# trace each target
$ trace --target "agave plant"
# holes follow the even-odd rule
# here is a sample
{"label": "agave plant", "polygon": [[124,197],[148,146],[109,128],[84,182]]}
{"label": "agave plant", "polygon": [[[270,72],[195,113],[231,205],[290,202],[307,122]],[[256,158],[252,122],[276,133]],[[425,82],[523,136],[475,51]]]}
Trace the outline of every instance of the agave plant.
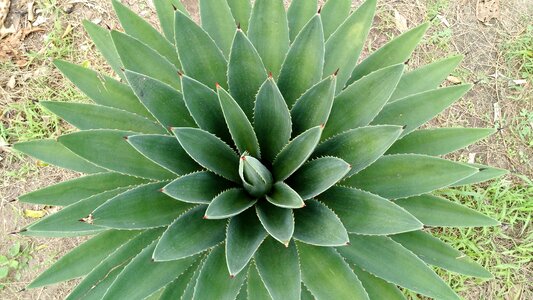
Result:
{"label": "agave plant", "polygon": [[40,160],[88,175],[20,196],[21,202],[65,207],[60,211],[22,229],[20,235],[60,237],[95,235],[63,257],[28,286],[34,288],[76,278],[83,278],[66,299],[314,299],[405,299],[399,287],[437,299],[458,299],[457,295],[428,265],[471,276],[491,278],[488,271],[432,235],[423,227],[472,226],[491,226],[499,223],[471,209],[431,194],[436,189],[475,183],[502,175],[505,171],[480,165],[449,161],[439,157],[491,135],[493,129],[465,128],[417,129],[469,91],[471,85],[439,86],[460,61],[460,56],[446,58],[406,73],[404,64],[422,38],[429,24],[423,24],[402,34],[357,63],[375,14],[376,0],[367,0],[350,14],[351,0],[330,0],[319,10],[316,0],[294,0],[286,12],[282,0],[226,0],[200,0],[201,27],[195,23],[178,0],[154,0],[162,33],[117,1],[112,2],[125,33],[105,29],[87,21],[84,26],[119,80],[64,61],[55,61],[56,67],[95,103],[41,102],[43,106],[80,130],[59,137],[15,144],[15,148]]}

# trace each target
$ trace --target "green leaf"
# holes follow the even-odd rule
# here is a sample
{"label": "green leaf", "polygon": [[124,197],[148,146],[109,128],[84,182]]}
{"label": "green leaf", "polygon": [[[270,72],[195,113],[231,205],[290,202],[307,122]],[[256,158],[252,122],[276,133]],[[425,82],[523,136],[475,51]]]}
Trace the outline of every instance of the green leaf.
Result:
{"label": "green leaf", "polygon": [[200,205],[188,211],[176,219],[163,234],[156,247],[153,254],[154,261],[168,261],[182,259],[201,252],[222,242],[225,238],[225,220],[207,220],[203,219],[206,206]]}
{"label": "green leaf", "polygon": [[402,207],[417,218],[426,226],[443,227],[471,227],[492,226],[496,226],[501,223],[472,209],[466,207],[458,203],[455,203],[439,197],[431,195],[422,195],[393,201],[398,205]]}
{"label": "green leaf", "polygon": [[344,177],[350,171],[350,165],[341,159],[333,157],[323,157],[305,163],[300,169],[287,179],[286,183],[292,188],[305,200],[312,198],[325,191]]}
{"label": "green leaf", "polygon": [[312,17],[316,14],[318,9],[316,0],[295,0],[291,2],[287,12],[288,26],[290,34],[290,41],[293,42],[297,36],[304,27]]}
{"label": "green leaf", "polygon": [[399,300],[406,300],[405,296],[402,293],[395,285],[385,281],[365,271],[358,266],[352,265],[351,267],[354,272],[363,285],[363,286],[369,297],[369,299],[376,299]]}
{"label": "green leaf", "polygon": [[492,179],[494,179],[509,173],[509,171],[503,169],[491,167],[479,164],[464,164],[479,169],[479,172],[474,174],[451,185],[452,187],[454,186],[469,185],[486,181]]}
{"label": "green leaf", "polygon": [[322,126],[318,126],[309,129],[295,138],[288,144],[287,144],[277,156],[273,163],[272,169],[275,180],[282,181],[289,177],[293,173],[308,159],[313,152],[319,141],[323,128]]}
{"label": "green leaf", "polygon": [[219,245],[213,249],[207,258],[199,275],[194,292],[193,300],[215,299],[220,300],[234,300],[238,294],[241,287],[246,277],[246,273],[239,274],[235,277],[230,277],[227,272],[226,261],[224,255],[224,245]]}
{"label": "green leaf", "polygon": [[191,208],[191,205],[175,200],[163,194],[160,190],[165,184],[164,182],[158,182],[137,187],[115,197],[97,208],[89,215],[90,223],[101,226],[131,230],[132,229],[143,229],[167,226],[178,216],[187,210]]}
{"label": "green leaf", "polygon": [[250,260],[256,252],[259,247],[268,234],[263,228],[254,211],[249,210],[230,219],[227,229],[226,248],[226,259],[229,272],[232,277],[240,273],[248,264]]}
{"label": "green leaf", "polygon": [[157,243],[155,240],[151,245],[146,248],[138,255],[134,258],[129,263],[117,277],[105,294],[102,300],[119,299],[142,299],[157,291],[171,282],[190,267],[194,263],[197,258],[196,256],[168,262],[154,262],[152,259],[152,254]]}
{"label": "green leaf", "polygon": [[356,67],[353,71],[351,76],[347,84],[348,85],[377,70],[393,65],[403,63],[409,58],[411,54],[419,43],[429,26],[429,23],[424,23],[402,34],[389,42],[374,52],[359,64]]}
{"label": "green leaf", "polygon": [[[202,269],[205,264],[205,260],[204,258],[200,265],[196,270],[193,275],[192,279],[191,279],[183,293],[183,295],[180,299],[193,299],[193,296],[198,278],[200,273]],[[208,255],[204,255],[205,258]]]}
{"label": "green leaf", "polygon": [[260,153],[258,141],[251,123],[242,109],[240,108],[238,103],[225,90],[218,86],[217,91],[219,100],[225,119],[233,140],[240,154],[241,153],[249,152],[254,157],[260,158]]}
{"label": "green leaf", "polygon": [[187,127],[196,127],[196,123],[190,114],[186,106],[181,93],[170,86],[156,79],[135,72],[125,71],[126,77],[135,94],[142,103],[150,112],[151,116],[155,117],[165,128],[182,126]]}
{"label": "green leaf", "polygon": [[389,282],[393,283],[426,296],[438,299],[460,299],[450,287],[440,278],[421,260],[411,252],[388,237],[384,236],[376,236],[350,235],[351,246],[337,248],[341,255],[345,257],[348,261],[360,267],[370,273]]}
{"label": "green leaf", "polygon": [[293,130],[292,135],[295,136],[315,126],[324,126],[326,123],[330,114],[335,94],[336,75],[332,75],[318,83],[305,92],[296,102],[291,111],[291,116],[293,124]]}
{"label": "green leaf", "polygon": [[229,146],[212,134],[203,130],[195,128],[174,128],[173,131],[181,145],[184,149],[198,164],[227,179],[236,182],[240,182],[238,171],[239,157]]}
{"label": "green leaf", "polygon": [[79,201],[101,193],[124,187],[129,187],[149,182],[148,180],[140,178],[109,172],[90,175],[66,181],[53,185],[19,196],[19,201],[26,203],[47,205],[56,206],[64,206],[73,204]]}
{"label": "green leaf", "polygon": [[351,165],[351,169],[346,176],[350,176],[357,173],[373,163],[383,155],[387,150],[399,137],[403,130],[400,126],[393,126],[383,125],[381,126],[370,126],[357,128],[335,136],[325,141],[319,145],[313,155],[317,157],[326,155],[330,156],[339,157]]}
{"label": "green leaf", "polygon": [[89,300],[97,300],[102,298],[109,287],[127,264],[145,248],[151,244],[153,240],[158,238],[164,229],[153,229],[144,231],[127,242],[118,248],[113,253],[106,257],[78,284],[66,298],[68,300],[80,299]]}
{"label": "green leaf", "polygon": [[88,20],[81,21],[85,29],[89,35],[96,47],[111,67],[116,74],[121,77],[122,80],[125,80],[125,76],[121,69],[122,69],[122,64],[121,59],[115,47],[110,31],[99,26],[95,24]]}
{"label": "green leaf", "polygon": [[[152,77],[165,83],[179,90],[182,89],[177,67],[157,52],[140,41],[126,34],[116,31],[112,31],[111,34],[112,38],[123,65],[125,69]],[[131,51],[131,49],[135,49],[135,51]]]}
{"label": "green leaf", "polygon": [[160,55],[164,57],[176,67],[180,69],[181,65],[177,52],[172,42],[171,43],[164,37],[151,25],[141,17],[122,4],[118,0],[113,0],[112,3],[115,11],[122,27],[128,35],[137,39],[159,53]]}
{"label": "green leaf", "polygon": [[342,187],[332,187],[327,191],[320,195],[319,199],[322,201],[338,215],[348,232],[353,233],[369,235],[387,235],[423,229],[423,224],[405,210],[393,202],[373,194],[352,188]]}
{"label": "green leaf", "polygon": [[114,79],[96,72],[87,68],[70,63],[62,60],[54,60],[54,64],[63,74],[67,78],[77,87],[97,104],[121,109],[149,118],[154,118],[146,109],[139,101],[129,86]]}
{"label": "green leaf", "polygon": [[322,79],[324,60],[324,39],[321,19],[320,15],[316,15],[307,24],[298,35],[291,46],[283,63],[278,80],[278,86],[288,106],[291,107],[302,94]]}
{"label": "green leaf", "polygon": [[413,95],[386,105],[372,122],[372,124],[384,124],[406,126],[402,136],[406,135],[433,118],[464,95],[473,85],[466,84],[465,85],[451,86]]}
{"label": "green leaf", "polygon": [[209,219],[223,219],[231,217],[241,213],[255,204],[257,200],[250,197],[243,189],[237,188],[233,188],[223,192],[213,199],[209,205],[205,214],[204,218]]}
{"label": "green leaf", "polygon": [[254,128],[260,145],[262,158],[267,161],[272,162],[281,149],[287,144],[291,136],[291,124],[290,113],[284,99],[272,77],[269,77],[261,87],[257,95],[257,98],[255,103]]}
{"label": "green leaf", "polygon": [[241,156],[239,164],[239,175],[242,181],[244,187],[247,192],[254,197],[261,197],[265,195],[265,193],[269,192],[272,186],[273,182],[272,176],[270,172],[260,161],[253,157],[245,155]]}
{"label": "green leaf", "polygon": [[98,265],[101,261],[107,257],[123,244],[127,242],[138,234],[138,231],[117,231],[113,230],[104,232],[96,236],[72,250],[61,258],[49,268],[40,275],[32,282],[26,288],[35,288],[53,284],[86,275]]}
{"label": "green leaf", "polygon": [[395,143],[391,147],[386,154],[409,153],[431,155],[433,156],[444,155],[463,148],[480,140],[494,133],[495,129],[485,128],[438,128],[434,129],[428,129],[416,130]]}
{"label": "green leaf", "polygon": [[391,236],[391,238],[412,252],[425,262],[429,264],[443,268],[447,270],[465,275],[489,279],[493,277],[485,268],[474,262],[461,252],[456,250],[447,244],[429,234],[422,231],[417,231]]}
{"label": "green leaf", "polygon": [[153,4],[154,4],[161,27],[163,33],[167,39],[173,44],[175,43],[174,24],[174,12],[176,9],[188,16],[189,15],[185,7],[180,0],[153,0]]}
{"label": "green leaf", "polygon": [[286,184],[280,181],[276,183],[272,186],[272,189],[268,195],[266,195],[266,199],[271,203],[282,208],[301,208],[305,206],[304,202],[297,192],[296,192]]}
{"label": "green leaf", "polygon": [[305,243],[318,246],[325,246],[330,247],[347,245],[349,242],[348,234],[344,226],[341,221],[333,211],[320,202],[315,200],[308,200],[306,203],[306,207],[294,211],[295,215],[295,225],[294,238]]}
{"label": "green leaf", "polygon": [[246,291],[248,297],[244,299],[265,300],[270,300],[272,299],[261,278],[257,270],[256,266],[250,265],[248,270],[247,281]]}
{"label": "green leaf", "polygon": [[[333,104],[328,122],[325,127],[322,139],[328,138],[348,130],[368,125],[379,113],[383,108],[395,87],[404,69],[404,64],[396,65],[379,70],[368,75],[349,86],[335,98]],[[357,107],[357,109],[352,108]]]}
{"label": "green leaf", "polygon": [[400,198],[423,194],[441,188],[448,186],[475,173],[479,170],[462,164],[434,157],[414,154],[385,155],[364,170],[344,181],[344,183],[350,186],[359,188],[390,199]]}
{"label": "green leaf", "polygon": [[256,205],[256,212],[263,226],[268,233],[274,238],[286,246],[288,246],[290,240],[291,240],[294,230],[294,217],[291,209],[287,209],[275,206],[268,203],[264,201],[259,201]]}
{"label": "green leaf", "polygon": [[255,0],[247,34],[251,42],[257,50],[263,62],[266,69],[273,74],[273,77],[277,79],[287,52],[289,48],[289,30],[285,8],[282,0]]}
{"label": "green leaf", "polygon": [[237,27],[237,25],[233,17],[230,7],[226,1],[208,0],[200,0],[199,3],[201,22],[202,27],[216,43],[226,57],[228,57],[233,39],[233,35]]}
{"label": "green leaf", "polygon": [[[325,47],[325,51],[324,74],[330,74],[338,70],[338,74],[336,90],[336,94],[339,94],[345,86],[355,67],[364,45],[371,27],[376,7],[376,0],[368,0],[361,4],[359,8],[348,17],[349,9],[344,8],[345,5],[351,6],[351,1],[345,0],[329,0],[323,8],[321,14],[324,26],[325,37],[327,41]],[[334,33],[328,28],[333,25],[340,26]],[[386,79],[381,82],[387,84]],[[328,32],[333,33],[329,36]],[[338,23],[339,21],[344,23]]]}
{"label": "green leaf", "polygon": [[[9,267],[5,266],[6,267],[0,267],[0,279],[3,279],[7,277],[9,273]],[[2,287],[3,289],[3,286]]]}
{"label": "green leaf", "polygon": [[457,66],[464,57],[460,55],[452,56],[421,67],[414,70],[403,75],[394,92],[388,102],[393,102],[395,101],[411,95],[427,91],[437,88]]}
{"label": "green leaf", "polygon": [[212,89],[190,77],[186,76],[182,76],[183,94],[183,98],[191,116],[199,127],[214,134],[226,142],[230,142],[231,138],[217,94]]}
{"label": "green leaf", "polygon": [[[228,65],[228,80],[230,93],[241,108],[246,114],[249,120],[253,120],[253,112],[256,95],[260,87],[267,78],[267,73],[258,52],[242,30],[237,30],[234,38]],[[249,0],[236,0],[247,2]],[[272,4],[276,1],[270,1]]]}
{"label": "green leaf", "polygon": [[117,172],[145,178],[156,179],[166,179],[175,178],[174,174],[154,163],[139,153],[128,143],[124,137],[136,134],[132,132],[113,130],[92,130],[76,132],[59,137],[58,141],[63,145],[78,155],[98,165]]}
{"label": "green leaf", "polygon": [[255,260],[258,272],[273,300],[296,299],[300,299],[301,288],[300,269],[298,258],[298,253],[294,242],[284,246],[278,243],[273,238],[267,238],[258,250],[255,256]]}
{"label": "green leaf", "polygon": [[80,130],[101,129],[113,129],[130,131],[144,133],[164,133],[167,131],[159,124],[142,116],[119,109],[98,105],[79,103],[41,101],[41,105]]}
{"label": "green leaf", "polygon": [[199,171],[201,168],[183,149],[175,137],[164,135],[136,135],[132,136],[128,136],[127,141],[138,151],[152,161],[172,172],[179,175],[190,173],[194,171]]}
{"label": "green leaf", "polygon": [[231,12],[236,23],[240,25],[240,27],[245,33],[248,29],[248,26],[251,15],[252,6],[251,1],[247,0],[228,0],[227,2],[231,10]]}
{"label": "green leaf", "polygon": [[13,145],[13,148],[18,151],[22,152],[44,162],[63,168],[69,169],[78,172],[91,174],[92,173],[97,173],[106,171],[106,170],[90,162],[76,154],[54,139],[44,139],[40,140],[36,140],[25,142],[20,142]]}
{"label": "green leaf", "polygon": [[201,259],[199,259],[175,280],[164,288],[164,290],[159,299],[163,300],[182,299],[185,293],[187,287],[191,282],[195,274],[199,269],[199,267],[202,263]]}
{"label": "green leaf", "polygon": [[163,188],[163,192],[171,197],[184,202],[204,204],[209,202],[224,190],[234,187],[234,184],[215,174],[207,171],[201,171],[182,176],[167,185]]}
{"label": "green leaf", "polygon": [[327,247],[319,247],[298,243],[298,250],[301,263],[302,277],[304,283],[316,299],[369,299],[367,294],[360,281],[341,256],[333,248]]}
{"label": "green leaf", "polygon": [[[227,79],[226,75],[227,69],[227,62],[223,54],[208,34],[192,20],[178,10],[175,14],[175,36],[176,44],[183,68],[187,75],[198,80],[207,86],[214,87],[217,82],[226,89],[227,87]],[[232,35],[234,31],[230,31]],[[213,7],[220,7],[218,5]]]}

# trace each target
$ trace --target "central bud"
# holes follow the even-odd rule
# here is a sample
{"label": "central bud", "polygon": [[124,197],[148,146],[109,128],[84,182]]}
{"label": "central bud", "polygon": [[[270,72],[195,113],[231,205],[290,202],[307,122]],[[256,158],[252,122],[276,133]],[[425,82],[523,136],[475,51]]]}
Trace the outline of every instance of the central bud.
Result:
{"label": "central bud", "polygon": [[251,196],[257,197],[261,197],[268,193],[271,188],[273,183],[273,179],[272,175],[268,169],[258,160],[252,156],[248,156],[246,152],[241,156],[239,167],[239,174],[242,181],[245,189]]}

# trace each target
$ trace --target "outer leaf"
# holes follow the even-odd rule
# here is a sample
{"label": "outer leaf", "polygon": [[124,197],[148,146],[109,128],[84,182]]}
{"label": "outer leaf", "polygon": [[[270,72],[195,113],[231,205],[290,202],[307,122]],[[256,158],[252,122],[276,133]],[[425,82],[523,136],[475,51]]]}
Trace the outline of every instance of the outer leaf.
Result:
{"label": "outer leaf", "polygon": [[272,169],[275,180],[282,181],[289,177],[293,173],[308,159],[313,152],[319,141],[323,128],[322,126],[318,126],[309,129],[295,138],[288,144],[283,149],[277,156],[273,163]]}
{"label": "outer leaf", "polygon": [[420,294],[439,299],[460,299],[448,285],[440,278],[422,261],[411,252],[389,238],[384,236],[374,236],[350,235],[351,246],[337,248],[338,251],[350,262],[361,267],[368,272],[387,281],[401,286],[414,291]]}
{"label": "outer leaf", "polygon": [[226,75],[227,69],[227,62],[222,53],[207,33],[192,20],[181,12],[177,11],[175,15],[175,40],[185,73],[189,76],[198,80],[208,86],[214,87],[217,82],[226,89],[227,87],[227,79]]}
{"label": "outer leaf", "polygon": [[363,285],[363,286],[369,297],[369,299],[376,299],[399,300],[406,300],[405,296],[402,293],[395,285],[387,282],[386,281],[374,276],[357,266],[352,265],[351,267],[354,272]]}
{"label": "outer leaf", "polygon": [[411,154],[400,154],[394,155],[384,156],[367,168],[359,173],[347,179],[345,183],[351,186],[363,189],[389,199],[408,197],[425,193],[448,186],[479,171],[475,168],[469,167],[459,163],[453,162],[438,158],[427,156]]}
{"label": "outer leaf", "polygon": [[19,151],[50,164],[63,168],[69,169],[78,172],[87,173],[91,174],[92,173],[104,172],[106,170],[90,162],[76,154],[60,143],[52,139],[45,139],[41,140],[36,140],[25,142],[16,143],[13,147],[15,150]]}
{"label": "outer leaf", "polygon": [[387,124],[405,126],[405,130],[402,134],[403,137],[431,119],[460,98],[473,86],[469,84],[448,87],[417,94],[405,98],[400,101],[396,101],[385,106],[383,109],[372,122],[372,124]]}
{"label": "outer leaf", "polygon": [[206,206],[201,205],[194,208],[177,218],[167,229],[157,244],[153,254],[154,261],[166,261],[182,259],[195,254],[199,253],[224,241],[225,235],[225,221],[221,220],[204,220],[203,217],[205,212]]}
{"label": "outer leaf", "polygon": [[443,155],[463,148],[494,133],[495,129],[483,128],[438,128],[436,129],[424,129],[415,131],[411,133],[395,143],[387,152],[388,154],[405,153],[425,154],[434,156]]}
{"label": "outer leaf", "polygon": [[300,299],[301,288],[300,269],[298,259],[298,254],[294,242],[290,243],[287,247],[281,245],[271,238],[267,238],[256,253],[255,258],[257,269],[268,291],[273,300],[296,299]]}
{"label": "outer leaf", "polygon": [[263,159],[271,163],[279,152],[288,142],[291,136],[291,122],[289,110],[274,80],[270,77],[265,82],[259,90],[255,104],[254,127],[260,146]]}
{"label": "outer leaf", "polygon": [[347,131],[323,142],[317,148],[312,156],[321,156],[328,155],[341,158],[351,165],[351,169],[346,176],[350,176],[357,173],[373,163],[384,154],[387,150],[399,137],[403,130],[400,126],[390,126],[384,125],[382,126],[373,126],[363,127]]}
{"label": "outer leaf", "polygon": [[294,230],[294,217],[291,209],[286,209],[275,206],[270,204],[263,201],[259,201],[256,205],[256,212],[263,226],[268,233],[274,238],[285,245],[288,246],[290,240],[291,240]]}
{"label": "outer leaf", "polygon": [[[323,134],[323,139],[330,137],[348,130],[368,125],[378,114],[386,103],[397,83],[403,71],[404,67],[403,65],[396,65],[382,69],[372,73],[349,86],[340,94],[336,97],[332,107],[330,117]],[[357,107],[357,109],[352,108]]]}
{"label": "outer leaf", "polygon": [[196,124],[185,105],[182,94],[170,86],[156,79],[135,72],[127,71],[125,73],[130,85],[139,99],[150,112],[165,128],[183,126],[196,127]]}
{"label": "outer leaf", "polygon": [[192,299],[197,300],[209,299],[234,300],[238,294],[241,287],[246,277],[246,274],[240,274],[233,278],[228,276],[224,253],[224,247],[220,245],[211,251],[201,271],[194,289],[194,295]]}
{"label": "outer leaf", "polygon": [[177,9],[183,13],[188,16],[189,15],[186,9],[180,0],[153,0],[154,5],[158,16],[163,33],[167,39],[173,44],[175,43],[174,24],[174,11]]}
{"label": "outer leaf", "polygon": [[493,276],[487,270],[471,260],[467,256],[451,247],[447,244],[429,234],[422,231],[417,231],[391,236],[391,238],[415,254],[426,263],[440,267],[450,271],[472,276],[491,279]]}
{"label": "outer leaf", "polygon": [[278,86],[286,101],[288,106],[291,107],[301,95],[316,83],[322,79],[323,66],[324,62],[324,39],[321,19],[320,15],[315,15],[296,38],[290,48],[281,69],[278,81]]}
{"label": "outer leaf", "polygon": [[153,27],[141,17],[122,4],[118,0],[113,0],[112,3],[115,11],[120,22],[126,33],[132,37],[137,39],[156,51],[175,66],[180,68],[181,64],[174,45],[166,39]]}
{"label": "outer leaf", "polygon": [[[152,254],[156,245],[157,241],[154,241],[151,245],[146,248],[129,263],[117,277],[104,296],[102,300],[117,299],[125,299],[144,298],[157,291],[171,282],[190,267],[197,258],[195,256],[179,260],[168,262],[162,262],[158,263],[152,261]],[[150,278],[150,280],[145,279]]]}
{"label": "outer leaf", "polygon": [[167,179],[175,177],[175,175],[144,157],[128,144],[124,137],[135,134],[127,131],[109,130],[91,130],[89,131],[82,131],[64,135],[57,139],[60,143],[78,155],[98,165],[118,172],[146,178],[157,179]]}
{"label": "outer leaf", "polygon": [[344,177],[350,170],[350,165],[343,160],[333,157],[324,157],[307,162],[295,173],[286,180],[287,184],[293,188],[304,200],[312,198],[325,191]]}
{"label": "outer leaf", "polygon": [[121,69],[122,67],[122,63],[119,54],[118,54],[109,30],[103,28],[87,20],[83,20],[83,25],[85,29],[94,43],[96,47],[111,67],[116,74],[125,80],[125,76]]}
{"label": "outer leaf", "polygon": [[325,247],[319,247],[298,243],[299,256],[301,261],[302,275],[303,282],[317,299],[369,299],[366,291],[357,277],[344,260],[333,248]]}
{"label": "outer leaf", "polygon": [[400,35],[383,46],[370,55],[355,68],[347,84],[349,85],[366,75],[385,67],[405,62],[409,57],[421,40],[429,25],[429,23],[424,23]]}
{"label": "outer leaf", "polygon": [[230,8],[226,1],[206,0],[200,0],[199,2],[200,14],[202,27],[216,43],[219,49],[221,49],[225,56],[228,58],[233,38],[233,33],[237,27]]}
{"label": "outer leaf", "polygon": [[246,115],[237,102],[224,90],[220,87],[218,87],[217,91],[221,107],[228,127],[236,146],[240,153],[248,152],[255,157],[260,158],[260,153],[258,141],[252,126]]}
{"label": "outer leaf", "polygon": [[293,124],[293,137],[315,126],[324,126],[328,120],[331,110],[335,93],[336,76],[332,75],[309,89],[299,98],[291,110],[291,116]]}
{"label": "outer leaf", "polygon": [[292,43],[299,33],[309,20],[316,14],[317,10],[317,1],[313,0],[294,0],[296,1],[291,1],[291,3],[287,13],[288,24],[290,35],[290,39]]}
{"label": "outer leaf", "polygon": [[191,172],[200,170],[201,168],[183,149],[175,137],[164,135],[136,135],[132,136],[129,136],[127,140],[134,148],[149,159],[168,170],[178,175],[190,173]]}
{"label": "outer leaf", "polygon": [[[205,259],[204,259],[194,273],[192,278],[188,284],[182,295],[181,299],[192,299],[199,275],[205,264]],[[204,257],[207,256],[206,254]]]}
{"label": "outer leaf", "polygon": [[234,184],[215,174],[207,171],[200,171],[202,172],[197,172],[183,176],[175,180],[164,187],[163,192],[168,195],[180,201],[191,203],[208,203],[219,194],[223,191],[228,189],[234,186]]}
{"label": "outer leaf", "polygon": [[235,182],[241,182],[238,173],[239,156],[225,143],[209,132],[194,128],[174,128],[173,131],[184,150],[198,163],[202,166],[220,175],[225,178]]}
{"label": "outer leaf", "polygon": [[421,67],[403,75],[389,102],[392,102],[411,95],[431,90],[437,88],[455,68],[464,57],[460,55],[449,57]]}
{"label": "outer leaf", "polygon": [[114,79],[96,72],[84,67],[80,66],[61,60],[54,60],[54,64],[71,82],[96,103],[102,105],[125,110],[145,117],[152,118],[152,116],[139,101],[129,86]]}
{"label": "outer leaf", "polygon": [[263,228],[255,212],[249,210],[230,219],[227,230],[226,247],[226,260],[230,276],[234,277],[235,275],[240,273],[246,266],[268,234]]}
{"label": "outer leaf", "polygon": [[443,227],[456,227],[495,226],[499,225],[499,222],[474,210],[461,205],[433,195],[423,195],[397,200],[394,202],[408,211],[423,223],[428,226]]}
{"label": "outer leaf", "polygon": [[113,190],[124,187],[129,187],[149,182],[145,179],[114,173],[99,173],[82,177],[52,185],[39,190],[28,193],[19,197],[19,201],[26,203],[59,206],[64,206],[73,204],[79,201],[104,192]]}
{"label": "outer leaf", "polygon": [[[177,74],[178,70],[176,66],[171,63],[157,52],[140,41],[123,33],[112,31],[111,34],[112,38],[123,65],[125,69],[152,77],[161,81],[179,90],[181,89],[181,83],[179,77]],[[131,51],[131,49],[135,49],[135,51]]]}
{"label": "outer leaf", "polygon": [[[376,7],[376,0],[367,0],[354,12],[347,18],[341,10],[348,14],[349,9],[344,9],[345,4],[350,6],[351,1],[345,0],[329,0],[323,8],[321,13],[323,21],[326,41],[325,52],[324,74],[330,74],[338,70],[337,86],[336,93],[339,94],[345,86],[357,62],[371,27]],[[338,27],[338,21],[343,22],[337,30],[328,38],[329,26],[336,24]],[[383,84],[387,84],[387,80],[383,80]],[[341,18],[337,16],[343,14]]]}
{"label": "outer leaf", "polygon": [[495,168],[479,164],[465,164],[472,167],[479,168],[479,172],[471,176],[457,182],[452,185],[453,186],[469,185],[486,181],[491,179],[495,179],[508,173],[508,171],[503,169]]}
{"label": "outer leaf", "polygon": [[78,103],[60,102],[56,102],[42,101],[41,105],[80,130],[101,129],[113,129],[131,131],[143,133],[166,133],[165,129],[160,124],[141,116],[119,109],[98,105]]}
{"label": "outer leaf", "polygon": [[231,10],[231,12],[236,23],[238,23],[245,33],[248,29],[249,19],[250,19],[252,7],[251,1],[247,0],[228,0],[227,2]]}
{"label": "outer leaf", "polygon": [[301,300],[315,300],[315,298],[302,282],[302,289]]}
{"label": "outer leaf", "polygon": [[255,204],[257,200],[250,197],[243,189],[234,188],[226,191],[217,196],[209,205],[205,214],[204,218],[209,219],[223,219],[231,217],[241,213]]}
{"label": "outer leaf", "polygon": [[247,36],[250,40],[257,50],[267,70],[272,73],[274,78],[278,78],[281,67],[289,47],[289,30],[286,13],[283,1],[279,0],[255,0]]}
{"label": "outer leaf", "polygon": [[405,210],[388,200],[369,193],[351,188],[341,187],[332,187],[327,191],[320,195],[319,199],[322,201],[338,215],[348,232],[352,233],[374,235],[386,235],[411,231],[422,229],[423,224]]}
{"label": "outer leaf", "polygon": [[337,217],[333,211],[320,202],[315,200],[306,201],[306,207],[301,209],[295,210],[295,225],[294,238],[308,244],[319,246],[325,246],[330,247],[347,245],[349,242],[348,234],[340,219]]}
{"label": "outer leaf", "polygon": [[194,280],[194,284],[196,279],[193,279],[195,272],[197,272],[202,263],[201,259],[199,259],[175,280],[164,288],[164,290],[159,299],[164,300],[181,299],[184,295],[188,285]]}
{"label": "outer leaf", "polygon": [[[228,80],[230,93],[251,121],[253,118],[253,113],[255,98],[260,87],[267,78],[267,73],[259,54],[242,30],[237,30],[234,38],[228,65]],[[248,0],[234,0],[248,3]],[[274,0],[269,3],[275,3]]]}
{"label": "outer leaf", "polygon": [[173,199],[160,192],[160,189],[166,184],[157,182],[138,187],[122,194],[108,201],[93,211],[89,218],[93,224],[101,226],[131,230],[132,229],[142,229],[160,227],[168,225],[178,216],[187,210],[192,206]]}
{"label": "outer leaf", "polygon": [[35,288],[53,284],[82,276],[87,274],[102,260],[123,244],[140,233],[137,231],[113,231],[105,231],[77,247],[60,259],[28,285],[28,288]]}
{"label": "outer leaf", "polygon": [[296,192],[286,184],[282,182],[278,182],[273,185],[271,192],[265,197],[271,203],[282,208],[301,208],[305,206],[303,199],[299,196],[297,192]]}
{"label": "outer leaf", "polygon": [[272,299],[261,278],[255,266],[250,265],[248,269],[247,281],[246,292],[249,299],[266,300],[270,300]]}
{"label": "outer leaf", "polygon": [[328,0],[321,10],[321,14],[323,23],[324,33],[325,40],[327,40],[332,33],[343,23],[350,14],[351,4],[351,0]]}

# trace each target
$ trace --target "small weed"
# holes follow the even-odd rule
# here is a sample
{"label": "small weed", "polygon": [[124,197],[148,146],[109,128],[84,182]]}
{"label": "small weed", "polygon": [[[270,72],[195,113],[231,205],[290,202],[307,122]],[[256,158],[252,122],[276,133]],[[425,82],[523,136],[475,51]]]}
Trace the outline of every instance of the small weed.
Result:
{"label": "small weed", "polygon": [[505,57],[510,67],[515,69],[519,71],[519,75],[523,78],[528,78],[533,79],[533,25],[528,25],[525,31],[520,35],[504,44],[503,49],[504,47]]}
{"label": "small weed", "polygon": [[6,253],[4,255],[0,255],[0,290],[5,288],[10,282],[15,281],[20,281],[23,271],[28,268],[29,262],[32,258],[32,253],[35,249],[33,244],[24,244],[18,241],[13,243]]}

